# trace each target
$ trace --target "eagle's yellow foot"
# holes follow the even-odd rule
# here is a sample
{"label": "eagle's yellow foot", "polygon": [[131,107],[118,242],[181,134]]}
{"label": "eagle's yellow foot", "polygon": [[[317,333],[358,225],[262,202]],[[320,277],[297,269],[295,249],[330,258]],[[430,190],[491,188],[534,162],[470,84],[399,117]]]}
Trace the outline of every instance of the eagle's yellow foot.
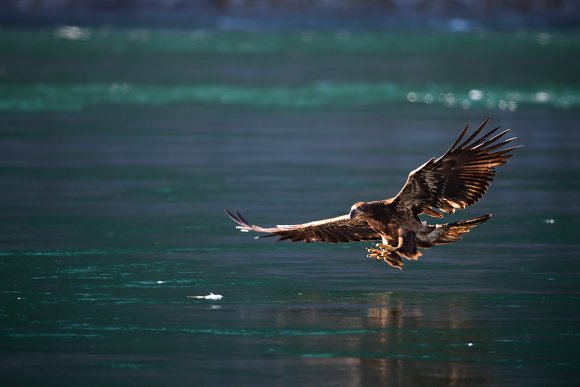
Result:
{"label": "eagle's yellow foot", "polygon": [[396,251],[396,247],[391,246],[387,244],[376,243],[375,246],[377,246],[379,249],[389,251],[387,252],[392,252]]}
{"label": "eagle's yellow foot", "polygon": [[370,258],[374,258],[378,260],[384,259],[383,258],[383,256],[391,252],[397,251],[396,250],[396,248],[392,246],[384,244],[378,243],[374,245],[379,248],[367,248],[368,255],[366,255]]}
{"label": "eagle's yellow foot", "polygon": [[380,261],[382,258],[383,250],[372,248],[367,248],[367,253],[368,251],[367,257],[370,258],[374,258]]}
{"label": "eagle's yellow foot", "polygon": [[403,263],[400,255],[396,252],[396,248],[391,246],[377,243],[376,246],[380,248],[367,248],[368,253],[367,257],[377,259],[378,261],[382,260],[388,264],[388,265],[402,270]]}
{"label": "eagle's yellow foot", "polygon": [[367,248],[368,255],[366,255],[370,258],[376,258],[377,260],[381,260],[386,254],[397,251],[396,250],[396,248],[392,246],[379,243],[376,243],[375,246],[379,248]]}

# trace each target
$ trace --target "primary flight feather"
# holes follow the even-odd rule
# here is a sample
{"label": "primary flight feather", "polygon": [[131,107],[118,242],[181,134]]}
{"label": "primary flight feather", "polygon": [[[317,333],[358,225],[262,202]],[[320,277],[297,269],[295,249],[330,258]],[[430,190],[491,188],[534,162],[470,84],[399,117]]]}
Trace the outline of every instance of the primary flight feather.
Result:
{"label": "primary flight feather", "polygon": [[483,130],[488,122],[489,118],[467,137],[469,125],[465,127],[451,147],[440,158],[432,158],[409,174],[406,183],[397,195],[388,199],[355,203],[348,214],[332,218],[294,225],[282,225],[266,228],[251,224],[238,212],[225,211],[241,231],[253,231],[266,234],[265,236],[278,236],[280,240],[338,243],[360,241],[382,241],[373,248],[367,248],[369,257],[383,260],[391,266],[401,269],[403,265],[402,257],[415,261],[421,254],[418,249],[460,240],[462,234],[490,218],[491,214],[463,221],[444,224],[431,225],[418,219],[420,214],[441,218],[444,213],[453,213],[458,209],[463,209],[477,202],[486,192],[496,173],[496,167],[506,163],[516,146],[507,146],[514,138],[504,139],[509,130],[502,131],[497,127],[482,135]]}

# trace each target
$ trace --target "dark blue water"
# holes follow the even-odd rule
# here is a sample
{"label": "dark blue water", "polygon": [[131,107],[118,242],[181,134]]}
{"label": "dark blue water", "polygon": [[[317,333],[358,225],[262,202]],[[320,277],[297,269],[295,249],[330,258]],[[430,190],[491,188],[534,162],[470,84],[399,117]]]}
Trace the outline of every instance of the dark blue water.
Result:
{"label": "dark blue water", "polygon": [[[578,379],[580,282],[578,254],[580,145],[576,37],[565,35],[471,35],[415,36],[349,35],[352,45],[326,45],[342,35],[309,36],[291,32],[265,37],[207,32],[177,32],[60,30],[28,32],[3,31],[0,95],[0,301],[0,380],[7,385],[345,385],[573,385]],[[407,262],[402,273],[365,257],[367,244],[330,245],[274,243],[237,232],[222,208],[237,208],[253,222],[264,225],[298,223],[345,213],[354,201],[391,197],[401,188],[408,172],[446,149],[467,121],[477,123],[486,116],[514,133],[525,146],[500,171],[484,200],[451,218],[456,220],[493,212],[494,217],[454,244],[427,250],[419,262]],[[501,54],[529,65],[515,68],[501,59],[489,59],[474,68],[475,61]],[[211,293],[223,295],[221,301],[190,298]],[[450,51],[473,53],[448,61]],[[189,45],[193,36],[210,40],[200,45]],[[476,39],[486,39],[480,51],[472,48]],[[315,39],[327,39],[314,49],[308,47]],[[437,55],[441,42],[453,45]]]}

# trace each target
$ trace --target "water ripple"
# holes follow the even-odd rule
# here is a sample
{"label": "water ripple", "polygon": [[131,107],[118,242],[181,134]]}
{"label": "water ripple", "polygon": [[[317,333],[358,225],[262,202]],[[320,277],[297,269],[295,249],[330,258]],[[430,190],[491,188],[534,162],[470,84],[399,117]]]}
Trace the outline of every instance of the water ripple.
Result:
{"label": "water ripple", "polygon": [[546,89],[518,89],[490,86],[479,88],[468,88],[450,85],[417,86],[394,83],[360,83],[316,82],[310,84],[294,86],[282,85],[265,86],[207,85],[192,84],[175,86],[116,83],[83,83],[67,84],[49,83],[6,85],[0,89],[0,111],[76,111],[100,104],[162,105],[183,104],[227,105],[266,108],[276,107],[300,109],[358,107],[370,107],[406,103],[421,104],[460,109],[483,108],[498,110],[514,111],[522,107],[542,106],[560,109],[580,107],[580,89],[575,87]]}

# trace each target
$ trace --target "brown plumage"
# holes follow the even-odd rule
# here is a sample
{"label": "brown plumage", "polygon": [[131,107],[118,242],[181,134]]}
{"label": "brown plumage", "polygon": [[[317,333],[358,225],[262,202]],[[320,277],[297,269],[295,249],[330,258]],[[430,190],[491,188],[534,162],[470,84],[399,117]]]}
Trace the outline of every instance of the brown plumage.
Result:
{"label": "brown plumage", "polygon": [[418,215],[423,214],[433,217],[442,218],[444,213],[454,213],[456,209],[463,209],[477,202],[485,193],[495,175],[497,167],[507,162],[516,146],[505,147],[516,138],[503,139],[510,129],[498,132],[500,128],[495,128],[483,135],[481,133],[488,122],[489,117],[472,133],[465,139],[469,126],[467,125],[453,144],[441,157],[431,159],[409,174],[406,184],[396,196],[389,199],[355,203],[347,215],[297,225],[280,225],[270,228],[265,228],[250,224],[238,211],[232,212],[225,210],[228,216],[237,223],[240,231],[253,231],[267,234],[264,236],[279,236],[279,240],[314,242],[329,242],[336,243],[358,241],[381,241],[376,248],[367,249],[371,258],[382,259],[390,265],[401,269],[403,264],[401,257],[416,260],[421,254],[417,248],[427,248],[439,244],[450,243],[461,239],[461,235],[479,224],[489,220],[490,214],[464,221],[438,225],[431,225],[420,221]]}

